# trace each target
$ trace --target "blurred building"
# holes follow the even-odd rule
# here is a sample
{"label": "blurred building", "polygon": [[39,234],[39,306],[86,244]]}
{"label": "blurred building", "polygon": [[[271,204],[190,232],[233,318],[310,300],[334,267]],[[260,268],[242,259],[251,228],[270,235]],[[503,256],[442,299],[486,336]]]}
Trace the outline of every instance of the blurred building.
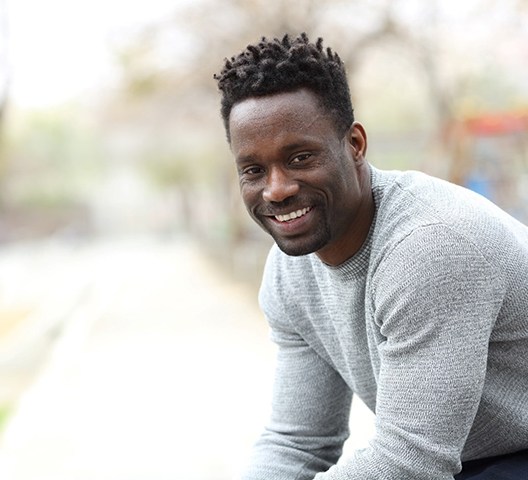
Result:
{"label": "blurred building", "polygon": [[523,222],[528,222],[528,111],[510,111],[498,113],[489,113],[465,117],[457,120],[448,126],[445,139],[449,142],[452,153],[449,169],[449,180],[469,188],[485,196]]}

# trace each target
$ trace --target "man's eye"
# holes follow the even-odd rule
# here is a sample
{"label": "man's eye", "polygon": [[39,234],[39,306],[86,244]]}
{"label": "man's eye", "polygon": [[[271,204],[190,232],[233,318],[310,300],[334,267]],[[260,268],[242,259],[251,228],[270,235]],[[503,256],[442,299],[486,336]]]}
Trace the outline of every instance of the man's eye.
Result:
{"label": "man's eye", "polygon": [[311,157],[311,154],[307,153],[303,153],[303,154],[296,155],[291,161],[291,163],[299,163],[304,161]]}
{"label": "man's eye", "polygon": [[241,171],[242,174],[247,175],[257,175],[261,173],[263,171],[261,167],[254,166],[250,166],[250,167],[243,168]]}

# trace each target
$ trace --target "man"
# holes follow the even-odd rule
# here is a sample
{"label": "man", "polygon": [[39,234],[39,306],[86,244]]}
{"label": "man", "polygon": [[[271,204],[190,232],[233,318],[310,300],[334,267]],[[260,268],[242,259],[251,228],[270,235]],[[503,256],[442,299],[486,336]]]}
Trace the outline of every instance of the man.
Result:
{"label": "man", "polygon": [[[323,48],[321,38],[313,45],[304,33],[299,38],[264,39],[226,62],[220,74],[215,76],[222,94],[222,116],[239,175],[241,195],[251,217],[276,240],[267,260],[259,300],[279,349],[271,419],[255,450],[244,480],[366,480],[528,479],[528,229],[479,195],[462,188],[417,172],[382,171],[366,163],[367,137],[363,126],[354,120],[344,67],[337,54]],[[376,433],[369,446],[337,465],[347,435],[352,394],[358,395],[376,414]]]}

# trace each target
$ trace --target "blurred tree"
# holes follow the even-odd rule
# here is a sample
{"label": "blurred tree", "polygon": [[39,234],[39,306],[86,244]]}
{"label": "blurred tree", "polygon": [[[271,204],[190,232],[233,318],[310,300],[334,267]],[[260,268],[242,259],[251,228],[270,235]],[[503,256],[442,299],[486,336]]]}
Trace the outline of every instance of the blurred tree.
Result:
{"label": "blurred tree", "polygon": [[406,0],[329,0],[325,2],[306,0],[301,5],[287,0],[202,0],[175,14],[173,18],[147,28],[131,43],[120,51],[123,84],[127,105],[145,103],[157,106],[148,110],[151,114],[165,118],[160,123],[167,125],[167,117],[183,119],[188,127],[218,128],[217,97],[212,76],[221,66],[221,59],[229,52],[235,52],[258,39],[257,35],[281,36],[286,32],[297,34],[304,30],[313,38],[323,35],[328,45],[334,45],[347,65],[353,96],[357,95],[354,81],[373,52],[396,46],[395,55],[405,59],[407,70],[403,73],[411,77],[420,77],[427,87],[427,101],[433,114],[437,128],[450,122],[459,93],[467,82],[465,69],[460,69],[458,74],[452,75],[444,35],[439,26],[449,23],[441,2],[435,0],[425,3]]}

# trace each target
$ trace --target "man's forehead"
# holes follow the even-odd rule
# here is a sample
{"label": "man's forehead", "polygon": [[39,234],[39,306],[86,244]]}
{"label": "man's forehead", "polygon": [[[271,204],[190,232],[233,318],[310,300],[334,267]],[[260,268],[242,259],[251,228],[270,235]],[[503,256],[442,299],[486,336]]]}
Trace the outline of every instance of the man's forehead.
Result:
{"label": "man's forehead", "polygon": [[312,123],[314,118],[322,116],[326,114],[317,96],[306,89],[302,89],[291,92],[287,92],[264,96],[252,97],[243,100],[235,104],[231,110],[230,121],[231,127],[235,126],[240,128],[246,124],[258,124],[263,126],[283,120],[303,123],[307,122]]}

